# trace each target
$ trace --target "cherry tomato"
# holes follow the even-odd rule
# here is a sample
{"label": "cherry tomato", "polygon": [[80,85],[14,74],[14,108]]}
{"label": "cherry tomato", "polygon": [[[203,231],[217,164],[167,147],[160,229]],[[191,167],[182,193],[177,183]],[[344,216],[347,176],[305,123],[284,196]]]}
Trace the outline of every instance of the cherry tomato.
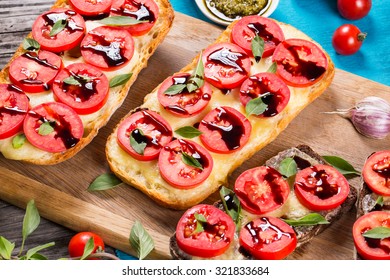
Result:
{"label": "cherry tomato", "polygon": [[[35,40],[39,42],[41,49],[58,53],[64,51],[69,50],[79,45],[84,36],[86,28],[84,18],[73,10],[62,8],[58,8],[46,12],[39,16],[34,23],[32,29],[32,35]],[[66,25],[58,34],[50,36],[51,31],[56,22],[61,21]]]}
{"label": "cherry tomato", "polygon": [[366,16],[369,12],[372,6],[372,1],[370,0],[338,0],[337,3],[337,7],[340,14],[345,18],[351,20],[355,20],[360,19]]}
{"label": "cherry tomato", "polygon": [[159,9],[155,1],[151,0],[113,0],[113,4],[111,10],[111,16],[128,16],[137,20],[142,21],[147,21],[133,25],[125,27],[133,36],[140,36],[146,34],[154,25],[158,18],[159,14]]}
{"label": "cherry tomato", "polygon": [[225,107],[218,107],[209,112],[200,123],[198,128],[202,133],[200,139],[205,147],[211,151],[217,153],[232,153],[240,149],[248,142],[252,128],[250,122],[245,116],[235,109],[231,107],[223,106]]}
{"label": "cherry tomato", "polygon": [[288,183],[278,171],[270,167],[262,166],[244,171],[236,180],[234,190],[240,201],[243,208],[248,211],[254,214],[264,214],[272,211],[283,205],[286,201],[290,192],[290,188]]}
{"label": "cherry tomato", "polygon": [[75,11],[80,14],[86,16],[98,16],[109,13],[112,4],[112,0],[69,0],[70,4]]}
{"label": "cherry tomato", "polygon": [[[29,111],[24,121],[23,127],[27,140],[34,146],[45,151],[54,153],[57,152],[62,152],[76,145],[82,137],[84,132],[83,124],[78,114],[70,107],[64,104],[56,102],[51,102],[38,105]],[[45,129],[41,127],[43,124],[46,128]]]}
{"label": "cherry tomato", "polygon": [[94,244],[94,248],[92,252],[93,254],[97,251],[104,251],[105,247],[105,245],[103,239],[98,235],[92,232],[80,232],[78,233],[72,237],[68,245],[68,249],[70,257],[75,258],[80,257],[83,255],[85,247],[90,238],[93,238]]}
{"label": "cherry tomato", "polygon": [[[158,164],[161,176],[171,185],[177,188],[183,189],[187,189],[195,187],[207,179],[212,171],[213,165],[213,160],[209,152],[199,144],[189,140],[177,139],[164,146],[159,155]],[[197,162],[197,165],[193,163],[193,161]]]}
{"label": "cherry tomato", "polygon": [[26,115],[29,107],[29,101],[27,95],[22,91],[18,88],[10,84],[0,84],[0,139],[4,139],[12,136],[21,130]]}
{"label": "cherry tomato", "polygon": [[199,113],[206,107],[209,102],[211,98],[212,91],[210,87],[206,81],[201,88],[189,93],[186,87],[181,93],[172,95],[165,93],[170,86],[175,85],[185,85],[191,75],[187,73],[180,73],[166,79],[162,84],[158,91],[158,99],[161,105],[167,110],[173,114],[183,117],[189,117],[195,115]]}
{"label": "cherry tomato", "polygon": [[[120,125],[117,132],[118,142],[122,149],[136,159],[142,161],[148,161],[158,158],[161,148],[170,142],[172,138],[172,129],[168,122],[164,119],[159,114],[149,110],[142,110],[144,111],[139,111],[131,115],[123,120]],[[133,147],[138,144],[144,145],[146,144],[142,152]],[[130,138],[134,139],[135,143],[131,144]]]}
{"label": "cherry tomato", "polygon": [[390,150],[385,150],[383,151],[379,151],[371,155],[366,161],[363,169],[362,174],[364,181],[372,191],[380,195],[390,196]]}
{"label": "cherry tomato", "polygon": [[263,39],[265,44],[264,48],[263,57],[267,57],[271,55],[274,51],[276,47],[280,42],[284,40],[284,35],[282,30],[278,24],[271,19],[263,17],[256,15],[244,17],[237,22],[234,26],[231,33],[231,41],[239,46],[247,52],[247,54],[253,56],[251,44],[254,37],[257,35]]}
{"label": "cherry tomato", "polygon": [[261,100],[268,106],[263,113],[257,116],[266,117],[271,117],[276,115],[280,113],[287,105],[289,101],[290,97],[290,91],[288,87],[283,80],[276,75],[276,74],[264,72],[251,76],[242,83],[240,90],[240,100],[243,105],[246,106],[248,102],[252,100],[261,96]]}
{"label": "cherry tomato", "polygon": [[270,260],[278,260],[283,259],[295,250],[297,243],[296,235],[293,229],[286,223],[280,219],[273,217],[261,217],[250,222],[241,229],[239,237],[240,245],[257,259]]}
{"label": "cherry tomato", "polygon": [[325,73],[328,66],[328,61],[326,56],[322,50],[315,44],[309,41],[301,39],[287,39],[278,45],[273,54],[273,61],[277,63],[277,73],[288,85],[298,87],[304,87],[309,86],[317,82],[323,75]]}
{"label": "cherry tomato", "polygon": [[81,53],[86,63],[88,63],[104,70],[112,71],[122,67],[129,63],[134,53],[134,41],[131,35],[126,30],[114,27],[106,26],[102,26],[89,31],[81,43]]}
{"label": "cherry tomato", "polygon": [[363,234],[369,230],[373,229],[377,227],[385,227],[390,228],[390,213],[383,211],[373,211],[358,218],[355,222],[352,230],[354,242],[357,251],[361,257],[365,259],[376,260],[390,260],[390,238],[378,239],[364,237]]}
{"label": "cherry tomato", "polygon": [[[193,256],[208,258],[214,257],[223,254],[229,247],[234,238],[235,229],[235,225],[231,217],[226,214],[226,213],[211,205],[200,204],[191,208],[185,212],[179,221],[176,228],[176,238],[179,248],[185,252]],[[206,221],[198,221],[196,217],[201,214]],[[203,229],[196,231],[197,227],[197,224],[201,224]]]}
{"label": "cherry tomato", "polygon": [[34,52],[27,52],[12,61],[9,68],[9,77],[11,81],[25,92],[34,93],[42,92],[48,90],[57,74],[62,67],[62,61],[59,56],[51,52],[41,50],[38,54]]}
{"label": "cherry tomato", "polygon": [[344,24],[337,28],[334,33],[332,39],[332,44],[337,53],[343,55],[351,55],[357,52],[361,47],[366,37],[366,33],[361,32],[359,28],[354,25],[350,24]]}
{"label": "cherry tomato", "polygon": [[[56,76],[53,88],[54,96],[56,100],[69,106],[75,110],[80,115],[93,113],[99,110],[106,102],[108,98],[109,88],[109,82],[105,74],[98,69],[90,65],[83,63],[76,63],[70,65],[64,69]],[[66,83],[70,78],[72,82]]]}
{"label": "cherry tomato", "polygon": [[203,53],[202,58],[204,66],[204,72],[206,81],[207,81],[214,86],[221,89],[231,89],[240,85],[247,77],[249,73],[251,65],[251,61],[249,57],[243,49],[236,45],[231,43],[218,43],[208,47]]}
{"label": "cherry tomato", "polygon": [[338,170],[331,166],[318,164],[320,165],[309,167],[299,171],[296,176],[294,187],[296,196],[303,205],[314,211],[330,210],[335,208],[342,204],[348,196],[350,188],[347,180]]}

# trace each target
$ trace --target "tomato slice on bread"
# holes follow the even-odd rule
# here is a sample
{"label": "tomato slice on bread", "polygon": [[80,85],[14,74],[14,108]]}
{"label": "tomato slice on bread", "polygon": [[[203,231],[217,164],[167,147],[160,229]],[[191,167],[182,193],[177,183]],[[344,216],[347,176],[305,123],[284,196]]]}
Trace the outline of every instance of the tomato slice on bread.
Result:
{"label": "tomato slice on bread", "polygon": [[257,259],[270,260],[278,260],[283,259],[295,250],[297,243],[296,235],[292,227],[280,219],[273,217],[260,217],[243,226],[240,232],[239,237],[240,245],[253,256]]}
{"label": "tomato slice on bread", "polygon": [[[57,8],[52,10],[45,12],[38,17],[34,23],[32,29],[32,36],[40,45],[42,49],[58,53],[64,51],[69,50],[79,45],[84,36],[86,28],[84,18],[74,11],[66,8]],[[60,22],[62,27],[57,30],[53,30],[53,26],[58,22]]]}
{"label": "tomato slice on bread", "polygon": [[101,16],[110,12],[111,5],[113,0],[69,0],[69,3],[76,12],[84,16],[92,17],[95,16]]}
{"label": "tomato slice on bread", "polygon": [[383,211],[373,211],[362,216],[357,219],[354,224],[352,231],[354,243],[358,253],[362,258],[370,260],[390,260],[390,237],[384,238],[371,238],[363,236],[364,233],[375,228],[380,227],[390,228],[390,213]]}
{"label": "tomato slice on bread", "polygon": [[364,181],[372,191],[379,195],[390,196],[390,150],[380,151],[376,152],[369,157],[366,161],[363,169],[362,174]]}
{"label": "tomato slice on bread", "polygon": [[330,210],[335,208],[342,204],[348,196],[350,188],[349,184],[345,177],[336,169],[332,166],[319,164],[299,171],[296,176],[294,186],[295,194],[301,203],[308,208],[314,211]]}
{"label": "tomato slice on bread", "polygon": [[213,160],[209,152],[199,144],[189,140],[177,139],[164,146],[160,153],[158,161],[158,165],[160,173],[164,180],[174,187],[183,189],[187,189],[195,187],[207,179],[212,171],[213,165]]}
{"label": "tomato slice on bread", "polygon": [[175,234],[178,246],[185,252],[191,255],[206,258],[215,257],[224,253],[229,247],[234,238],[235,229],[235,225],[231,217],[221,210],[211,205],[203,204],[199,204],[187,210],[182,216],[177,225]]}

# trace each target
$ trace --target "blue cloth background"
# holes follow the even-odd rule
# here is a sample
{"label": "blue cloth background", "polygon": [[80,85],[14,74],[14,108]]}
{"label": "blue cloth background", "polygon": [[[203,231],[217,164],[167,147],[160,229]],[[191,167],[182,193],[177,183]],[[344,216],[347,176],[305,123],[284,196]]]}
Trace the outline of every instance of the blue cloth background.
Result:
{"label": "blue cloth background", "polygon": [[[390,86],[390,64],[389,60],[390,34],[390,21],[387,19],[390,14],[390,1],[373,1],[372,8],[369,14],[363,19],[352,21],[342,18],[337,11],[337,0],[280,0],[279,5],[271,17],[277,20],[293,25],[304,32],[322,45],[325,50],[329,53],[337,68],[347,71],[383,84]],[[353,55],[349,56],[338,55],[334,50],[331,42],[333,34],[337,27],[345,23],[351,23],[356,25],[361,31],[369,33],[361,49]],[[194,0],[170,0],[175,11],[180,12],[205,21],[210,22],[199,10]]]}

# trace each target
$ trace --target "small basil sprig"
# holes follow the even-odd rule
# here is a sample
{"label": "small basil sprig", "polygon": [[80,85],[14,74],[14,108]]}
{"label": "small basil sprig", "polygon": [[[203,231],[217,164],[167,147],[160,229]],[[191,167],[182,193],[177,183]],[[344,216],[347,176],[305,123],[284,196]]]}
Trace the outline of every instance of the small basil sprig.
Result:
{"label": "small basil sprig", "polygon": [[185,126],[180,128],[176,130],[175,129],[175,134],[176,133],[182,137],[186,138],[190,138],[190,139],[198,136],[202,134],[202,132],[201,131],[197,129],[192,126]]}
{"label": "small basil sprig", "polygon": [[283,219],[286,223],[292,226],[310,226],[324,224],[329,224],[329,221],[328,221],[321,215],[317,213],[311,213],[299,219],[294,220],[292,219]]}
{"label": "small basil sprig", "polygon": [[267,70],[266,72],[271,73],[276,73],[277,69],[277,65],[276,62],[273,62]]}
{"label": "small basil sprig", "polygon": [[265,44],[264,39],[256,34],[256,36],[252,39],[251,46],[252,52],[256,62],[258,63],[261,59],[263,55],[264,51],[264,48]]}
{"label": "small basil sprig", "polygon": [[205,216],[197,212],[195,212],[194,215],[197,222],[196,227],[192,234],[193,235],[204,231],[204,226],[207,222],[207,220]]}
{"label": "small basil sprig", "polygon": [[56,21],[53,26],[49,34],[52,37],[56,35],[62,31],[66,26],[67,24],[67,20],[65,19],[61,19],[57,21]]}
{"label": "small basil sprig", "polygon": [[182,161],[187,165],[203,170],[203,166],[201,164],[197,159],[185,152],[182,152]]}
{"label": "small basil sprig", "polygon": [[130,135],[130,144],[134,151],[141,155],[144,155],[144,151],[147,145],[147,143],[141,139],[141,141],[139,141],[135,138],[139,138],[134,135],[139,134],[142,138],[145,137],[141,129],[137,128],[138,129],[133,130]]}
{"label": "small basil sprig", "polygon": [[130,74],[123,74],[115,76],[110,80],[109,86],[110,88],[117,87],[117,86],[125,84],[132,76],[132,73],[128,73]]}
{"label": "small basil sprig", "polygon": [[110,16],[96,22],[106,25],[111,26],[125,26],[148,22],[149,21],[141,21],[131,17],[125,16]]}
{"label": "small basil sprig", "polygon": [[292,176],[296,175],[296,174],[298,170],[297,164],[293,158],[288,157],[288,158],[283,159],[280,164],[278,170],[284,177],[288,178]]}
{"label": "small basil sprig", "polygon": [[99,191],[106,190],[114,188],[121,183],[123,182],[119,179],[113,174],[109,173],[105,173],[105,174],[100,175],[96,178],[93,181],[89,186],[88,189],[88,191]]}
{"label": "small basil sprig", "polygon": [[378,197],[375,202],[375,205],[380,205],[378,206],[383,207],[384,203],[384,199],[383,196],[378,196]]}
{"label": "small basil sprig", "polygon": [[268,106],[263,100],[262,98],[270,94],[271,93],[265,93],[255,98],[250,100],[246,105],[245,109],[246,113],[247,116],[254,115],[258,116],[262,114],[267,110]]}
{"label": "small basil sprig", "polygon": [[329,164],[336,168],[341,174],[346,175],[356,175],[360,176],[361,173],[354,168],[350,163],[340,157],[334,156],[322,156],[328,164]]}
{"label": "small basil sprig", "polygon": [[236,225],[236,231],[239,231],[241,218],[241,211],[242,209],[240,201],[236,195],[233,191],[223,186],[222,186],[219,192],[221,199],[223,205],[226,213],[232,218]]}
{"label": "small basil sprig", "polygon": [[380,239],[389,238],[390,236],[390,228],[386,227],[376,227],[363,233],[362,235],[367,238]]}
{"label": "small basil sprig", "polygon": [[26,140],[26,137],[24,133],[20,133],[22,134],[19,134],[14,137],[13,137],[12,141],[12,145],[14,149],[18,149],[22,147],[24,144]]}
{"label": "small basil sprig", "polygon": [[44,136],[48,135],[54,131],[54,126],[53,128],[54,122],[46,121],[40,125],[40,126],[38,130],[38,134]]}
{"label": "small basil sprig", "polygon": [[32,51],[36,52],[39,51],[40,47],[40,44],[35,40],[31,38],[25,38],[23,42],[23,49],[27,51]]}
{"label": "small basil sprig", "polygon": [[131,247],[137,252],[137,257],[141,260],[145,258],[154,248],[154,242],[152,238],[139,221],[136,221],[132,227],[129,239]]}

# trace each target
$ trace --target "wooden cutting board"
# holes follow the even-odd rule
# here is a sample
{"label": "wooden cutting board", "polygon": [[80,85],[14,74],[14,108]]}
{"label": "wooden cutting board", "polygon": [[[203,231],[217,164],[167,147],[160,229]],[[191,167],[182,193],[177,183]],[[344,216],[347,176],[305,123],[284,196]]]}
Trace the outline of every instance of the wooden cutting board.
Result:
{"label": "wooden cutting board", "polygon": [[[189,63],[196,54],[215,40],[221,31],[218,27],[184,15],[177,13],[171,32],[149,62],[148,68],[142,71],[122,107],[116,112],[107,126],[103,128],[91,144],[73,158],[65,162],[52,166],[36,166],[8,160],[0,156],[0,199],[23,208],[29,200],[34,199],[41,215],[50,220],[76,231],[93,231],[101,235],[108,245],[134,255],[128,241],[129,234],[134,221],[139,220],[153,237],[156,247],[149,257],[153,259],[169,259],[169,237],[173,234],[176,224],[183,212],[166,209],[157,205],[142,193],[123,183],[113,190],[101,192],[87,192],[88,185],[98,176],[109,171],[104,152],[105,141],[115,125],[128,111],[140,105],[145,95],[150,92],[163,80]],[[340,108],[348,108],[365,96],[374,95],[382,97],[390,101],[390,88],[337,69],[334,81],[328,90],[318,99],[301,113],[276,140],[254,156],[229,176],[230,185],[239,174],[246,169],[263,164],[265,160],[282,150],[300,144],[307,144],[322,155],[335,155],[340,156],[352,163],[357,169],[361,168],[366,157],[375,151],[390,148],[389,137],[383,140],[374,140],[366,138],[357,133],[349,121],[338,116],[322,114]],[[351,228],[356,214],[353,210],[308,244],[298,249],[291,255],[290,259],[353,259],[353,244],[351,236]],[[206,201],[210,203],[219,197],[215,194]],[[6,45],[0,44],[1,52],[9,49]],[[358,186],[360,180],[356,178],[350,181]],[[15,41],[19,44],[24,36],[19,36]]]}

